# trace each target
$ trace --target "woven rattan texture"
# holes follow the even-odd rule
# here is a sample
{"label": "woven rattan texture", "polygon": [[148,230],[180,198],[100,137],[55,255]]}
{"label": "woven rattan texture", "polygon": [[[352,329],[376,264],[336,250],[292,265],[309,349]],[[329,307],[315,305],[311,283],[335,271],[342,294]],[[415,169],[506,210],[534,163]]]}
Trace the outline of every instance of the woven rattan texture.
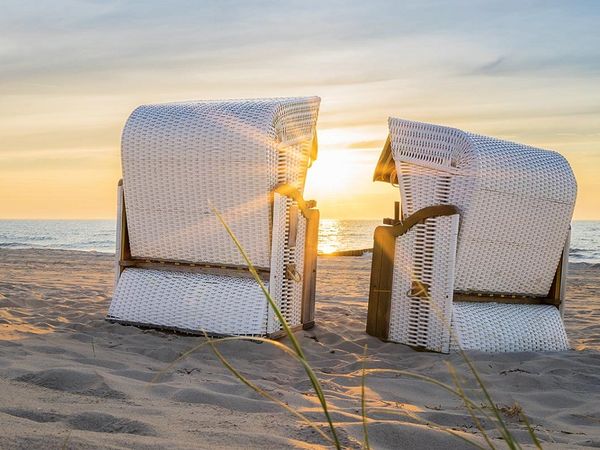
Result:
{"label": "woven rattan texture", "polygon": [[[285,273],[302,274],[306,222],[292,199],[271,192],[278,184],[290,184],[303,193],[320,100],[316,97],[215,102],[193,102],[142,106],[132,114],[124,130],[122,154],[125,200],[132,257],[223,264],[245,265],[243,258],[213,211],[213,207],[220,211],[256,266],[270,268],[269,291],[291,326],[300,325],[302,281],[288,277]],[[263,335],[282,329],[255,280],[246,278],[128,269],[120,276],[108,317],[119,321],[192,331],[204,330],[214,334]],[[295,243],[290,241],[290,214],[296,215]]]}
{"label": "woven rattan texture", "polygon": [[[396,239],[390,319],[389,337],[391,341],[404,343],[413,346],[422,347],[441,352],[449,352],[450,334],[449,327],[452,310],[452,300],[454,280],[453,273],[459,217],[455,216],[432,218],[416,226],[406,234]],[[428,289],[429,297],[410,294],[414,281],[420,281]]]}
{"label": "woven rattan texture", "polygon": [[[569,345],[559,310],[551,305],[504,304],[492,303],[468,303],[456,302],[454,306],[453,321],[453,327],[455,334],[463,349],[490,352],[547,351],[560,351],[569,349]],[[456,339],[452,346],[456,349]]]}
{"label": "woven rattan texture", "polygon": [[[273,228],[272,259],[270,277],[270,293],[274,301],[285,316],[284,306],[287,302],[287,298],[284,298],[284,283],[286,267],[286,248],[288,240],[287,218],[288,200],[285,196],[276,193],[274,194],[273,215]],[[269,308],[268,325],[267,329],[269,334],[281,329],[281,325],[278,320],[273,310]]]}
{"label": "woven rattan texture", "polygon": [[290,322],[296,325],[301,324],[303,284],[304,265],[307,221],[301,213],[298,213],[298,226],[296,238],[296,243],[295,247],[290,247],[290,258],[293,259],[296,269],[297,279],[288,280],[291,285],[290,289],[290,299],[291,307],[289,311],[289,318]]}
{"label": "woven rattan texture", "polygon": [[[270,267],[272,192],[280,177],[279,148],[283,147],[286,152],[296,151],[296,173],[288,174],[301,189],[308,160],[308,149],[314,130],[319,102],[319,98],[296,98],[247,101],[195,102],[140,106],[132,113],[124,129],[122,141],[122,162],[128,226],[132,256],[207,263],[244,265],[244,261],[213,212],[213,207],[220,211],[256,265],[262,267]],[[286,146],[290,141],[300,141],[302,145]]]}
{"label": "woven rattan texture", "polygon": [[[296,202],[275,192],[274,197],[272,259],[270,280],[271,288],[270,293],[290,326],[296,326],[301,324],[302,278],[304,263],[304,248],[306,228],[306,221],[297,206]],[[299,190],[303,189],[306,173],[308,157],[309,145],[303,144],[287,148],[279,153],[279,184],[291,184]],[[269,311],[268,332],[272,333],[283,329],[273,311]],[[294,245],[290,244],[290,215],[295,213],[297,225]],[[298,151],[290,151],[293,147]]]}
{"label": "woven rattan texture", "polygon": [[[457,254],[455,289],[462,292],[480,292],[545,295],[550,287],[568,231],[576,195],[576,183],[568,162],[560,155],[554,152],[468,133],[451,128],[390,118],[392,150],[398,172],[404,179],[400,183],[404,214],[407,215],[422,207],[442,202],[457,205],[461,213],[461,223]],[[440,190],[447,190],[447,195],[440,195]]]}
{"label": "woven rattan texture", "polygon": [[245,277],[234,277],[182,272],[172,272],[131,268],[124,271],[121,276],[108,313],[108,318],[119,321],[200,332],[205,331],[211,334],[265,335],[267,320],[267,305],[264,295],[255,280]]}
{"label": "woven rattan texture", "polygon": [[[555,306],[482,303],[452,303],[453,291],[540,296],[548,294],[568,232],[576,194],[576,184],[571,169],[563,157],[553,152],[463,132],[456,129],[390,118],[390,131],[393,155],[396,163],[404,218],[424,207],[441,204],[453,204],[460,208],[460,223],[456,242],[456,229],[445,226],[443,220],[430,220],[397,239],[390,325],[390,340],[444,352],[449,350],[450,325],[464,348],[491,351],[563,350],[569,347],[559,310]],[[429,299],[410,295],[411,283],[415,279],[431,286]],[[436,315],[443,315],[443,320],[432,321]],[[453,241],[456,245],[456,254],[451,247]],[[450,347],[456,348],[456,340]]]}

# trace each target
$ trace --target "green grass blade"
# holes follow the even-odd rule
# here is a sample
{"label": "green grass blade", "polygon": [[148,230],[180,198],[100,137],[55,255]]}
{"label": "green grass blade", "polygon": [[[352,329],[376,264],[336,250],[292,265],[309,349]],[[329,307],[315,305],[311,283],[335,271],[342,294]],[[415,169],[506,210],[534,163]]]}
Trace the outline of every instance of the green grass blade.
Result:
{"label": "green grass blade", "polygon": [[[216,340],[207,337],[206,341],[193,347],[193,348],[185,352],[154,376],[150,383],[156,383],[163,374],[171,370],[174,366],[202,348],[209,346],[215,351],[216,345],[232,341],[241,341],[262,342],[274,346],[283,351],[303,365],[307,364],[307,362],[298,357],[296,353],[288,347],[279,342],[264,338],[247,336],[229,336],[231,337],[220,338]],[[225,359],[221,352],[215,354],[217,357],[225,366],[229,370],[241,381],[255,391],[266,398],[274,401],[285,409],[290,412],[315,429],[329,442],[333,442],[332,438],[323,433],[312,421],[305,416],[269,394],[255,385],[238,371]]]}
{"label": "green grass blade", "polygon": [[[213,210],[240,252],[247,264],[249,270],[259,285],[262,291],[291,342],[294,349],[300,358],[307,361],[299,343],[277,305],[266,288],[248,255],[235,235],[222,216],[214,207]],[[307,374],[318,398],[329,425],[336,447],[341,450],[341,445],[338,438],[333,421],[329,412],[325,396],[319,381],[309,364],[304,366]]]}
{"label": "green grass blade", "polygon": [[242,374],[236,369],[229,362],[220,352],[214,344],[213,340],[206,336],[210,346],[213,351],[222,364],[237,378],[243,383],[267,399],[277,404],[309,425],[327,441],[333,444],[333,440],[326,434],[312,421],[302,414],[287,405],[283,402],[262,389],[251,382]]}
{"label": "green grass blade", "polygon": [[457,391],[462,398],[464,404],[475,424],[477,428],[483,436],[486,442],[492,450],[496,449],[485,430],[481,424],[469,402],[466,401],[467,397],[462,387],[456,371],[453,365],[448,362],[447,365],[450,373],[453,379]]}
{"label": "green grass blade", "polygon": [[363,445],[366,450],[370,450],[370,447],[368,433],[368,420],[367,416],[365,395],[366,373],[367,347],[365,344],[364,349],[364,354],[362,360],[362,365],[361,388],[361,409],[363,429],[364,439],[364,445]]}
{"label": "green grass blade", "polygon": [[68,447],[72,432],[72,430],[69,430],[65,438],[65,439],[61,448],[62,450],[66,450]]}
{"label": "green grass blade", "polygon": [[[495,422],[498,430],[505,440],[508,446],[512,450],[520,450],[521,447],[508,428],[499,411],[476,368],[465,352],[459,344],[458,349],[461,356],[464,360],[477,382],[496,419]],[[449,330],[451,337],[458,343],[460,343],[450,323],[442,312],[437,308],[433,308],[434,313],[445,323]],[[415,279],[414,281],[420,288],[422,292],[427,293],[428,291],[421,281]],[[430,305],[434,305],[429,296]]]}
{"label": "green grass blade", "polygon": [[216,209],[212,209],[224,227],[238,249],[248,266],[248,270],[253,276],[259,285],[271,308],[288,336],[293,347],[300,357],[305,358],[305,356],[298,341],[295,337],[285,318],[279,309],[259,275],[245,250],[233,232],[220,213]]}
{"label": "green grass blade", "polygon": [[[421,380],[437,386],[443,389],[459,398],[464,399],[456,389],[449,385],[427,376],[408,371],[393,369],[369,369],[368,373],[392,373],[398,375]],[[468,402],[473,409],[478,411],[483,417],[491,421],[491,419],[482,408],[467,397],[466,396],[463,401]]]}
{"label": "green grass blade", "polygon": [[493,413],[497,420],[499,430],[503,436],[508,446],[512,450],[519,450],[521,447],[511,433],[502,417],[502,415],[493,401],[489,392],[486,387],[477,370],[462,348],[459,347],[459,351],[463,359],[464,359],[477,382],[487,401]]}
{"label": "green grass blade", "polygon": [[[304,367],[309,364],[307,361],[299,357],[296,352],[280,342],[266,338],[254,336],[230,336],[211,340],[213,344],[219,344],[234,341],[242,341],[259,342],[271,345],[283,351],[300,363]],[[191,349],[183,353],[166,367],[157,373],[151,382],[156,382],[160,376],[170,370],[179,362],[183,360],[203,347],[211,345],[207,340],[197,345]]]}
{"label": "green grass blade", "polygon": [[[447,433],[457,438],[462,440],[479,449],[483,450],[487,450],[487,448],[472,440],[458,433],[451,429],[434,423],[426,420],[419,417],[415,414],[409,411],[401,410],[403,411],[393,410],[386,408],[374,407],[370,409],[377,411],[380,411],[393,414],[398,414],[412,419],[419,423],[440,431]],[[371,418],[371,421],[377,422],[377,420]]]}
{"label": "green grass blade", "polygon": [[522,410],[521,410],[520,414],[521,418],[525,424],[529,434],[533,442],[537,449],[542,450],[542,446],[541,443],[537,437],[527,417]]}
{"label": "green grass blade", "polygon": [[[291,348],[278,342],[263,338],[240,336],[224,338],[216,341],[207,337],[207,341],[184,353],[166,368],[155,376],[153,382],[164,372],[203,346],[209,345],[219,360],[236,378],[261,395],[279,405],[313,428],[327,441],[334,444],[337,449],[341,447],[321,384],[314,371],[308,362],[299,342],[257,271],[243,247],[220,213],[213,208],[214,212],[224,227],[247,264],[249,271],[258,284],[274,314],[291,343]],[[324,433],[314,422],[251,382],[228,361],[217,348],[217,344],[232,340],[246,340],[264,342],[279,348],[301,364],[309,379],[329,425],[331,437]],[[495,448],[475,412],[496,425],[510,450],[520,450],[521,446],[512,435],[477,370],[460,345],[459,351],[476,381],[493,413],[495,420],[491,420],[483,405],[478,405],[466,396],[454,367],[449,364],[449,369],[453,378],[456,388],[429,377],[407,371],[388,369],[366,369],[367,349],[365,345],[365,353],[362,361],[361,380],[361,407],[365,449],[370,449],[368,430],[368,423],[366,399],[366,377],[368,373],[376,373],[387,372],[422,380],[433,384],[448,391],[462,400],[479,431],[491,449]],[[449,429],[433,424],[409,412],[403,414],[419,422],[451,434],[479,448],[484,448],[479,444]],[[524,414],[521,413],[530,435],[537,448],[542,447]]]}

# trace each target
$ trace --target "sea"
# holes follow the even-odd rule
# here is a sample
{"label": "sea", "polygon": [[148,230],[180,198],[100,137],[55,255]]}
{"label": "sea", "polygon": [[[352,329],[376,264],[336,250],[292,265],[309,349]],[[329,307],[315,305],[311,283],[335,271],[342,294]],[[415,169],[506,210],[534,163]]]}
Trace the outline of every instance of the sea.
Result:
{"label": "sea", "polygon": [[[115,249],[116,221],[112,220],[0,220],[0,248],[14,248],[55,249],[89,251],[114,253]],[[373,230],[382,222],[375,220],[350,220],[322,219],[320,224],[319,251],[323,253],[371,248],[373,243]],[[571,245],[569,255],[570,262],[577,263],[600,264],[600,221],[575,221],[572,225]]]}

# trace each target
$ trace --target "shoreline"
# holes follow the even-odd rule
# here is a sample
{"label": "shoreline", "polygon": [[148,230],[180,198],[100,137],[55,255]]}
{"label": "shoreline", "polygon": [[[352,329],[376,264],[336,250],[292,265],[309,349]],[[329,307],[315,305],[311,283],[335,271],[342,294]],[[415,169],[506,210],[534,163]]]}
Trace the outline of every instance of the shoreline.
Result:
{"label": "shoreline", "polygon": [[[115,251],[110,251],[79,249],[42,248],[26,247],[27,246],[20,247],[16,246],[2,247],[0,244],[0,253],[4,251],[47,252],[69,252],[85,254],[98,255],[107,256],[113,258],[115,257]],[[318,257],[322,258],[337,257],[360,257],[372,253],[373,248],[362,248],[358,249],[350,249],[331,252],[327,253],[323,252],[318,252]],[[596,268],[600,270],[600,262],[579,261],[569,260],[569,267],[573,266],[575,268]]]}

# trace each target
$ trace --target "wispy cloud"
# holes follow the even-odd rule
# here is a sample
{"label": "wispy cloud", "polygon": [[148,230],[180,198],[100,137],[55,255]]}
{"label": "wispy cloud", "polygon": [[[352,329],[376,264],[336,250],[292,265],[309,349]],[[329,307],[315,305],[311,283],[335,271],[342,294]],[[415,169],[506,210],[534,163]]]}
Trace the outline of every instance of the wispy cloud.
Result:
{"label": "wispy cloud", "polygon": [[[4,0],[0,17],[0,155],[4,156],[0,177],[17,168],[25,183],[28,167],[36,166],[29,191],[44,189],[34,183],[47,160],[49,175],[57,171],[56,154],[73,170],[98,168],[98,177],[108,181],[118,177],[119,132],[129,112],[140,103],[210,98],[297,95],[320,95],[323,99],[319,123],[324,139],[320,155],[352,149],[353,181],[364,171],[367,182],[359,190],[371,200],[357,209],[372,217],[378,215],[369,182],[373,161],[385,135],[388,115],[451,125],[490,134],[584,152],[599,142],[593,135],[600,121],[598,80],[600,72],[600,3],[594,0],[571,2],[559,0],[457,0],[449,3],[441,0],[303,1],[239,0],[204,1],[114,0],[56,0],[52,3],[29,0]],[[97,203],[105,215],[112,215],[114,196],[106,191],[104,203]],[[98,166],[98,152],[104,151],[113,162]],[[360,198],[354,181],[343,195]],[[58,210],[70,203],[56,201]],[[2,197],[18,199],[17,193]]]}
{"label": "wispy cloud", "polygon": [[568,76],[579,75],[600,76],[600,52],[597,54],[568,55],[562,54],[549,57],[542,57],[532,54],[526,56],[516,57],[499,56],[492,61],[479,65],[472,70],[467,74],[476,75],[505,76],[509,75],[530,76]]}

